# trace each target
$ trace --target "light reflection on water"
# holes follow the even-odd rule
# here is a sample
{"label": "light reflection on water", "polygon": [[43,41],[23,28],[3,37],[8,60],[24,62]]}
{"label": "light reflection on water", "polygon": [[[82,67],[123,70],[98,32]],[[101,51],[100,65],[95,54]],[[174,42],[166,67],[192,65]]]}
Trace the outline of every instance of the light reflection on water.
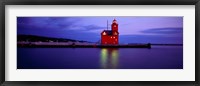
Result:
{"label": "light reflection on water", "polygon": [[100,64],[101,62],[101,68],[108,69],[114,69],[118,67],[118,55],[119,57],[118,49],[116,48],[103,48],[102,50],[101,48],[100,58],[101,58],[100,62],[101,60]]}

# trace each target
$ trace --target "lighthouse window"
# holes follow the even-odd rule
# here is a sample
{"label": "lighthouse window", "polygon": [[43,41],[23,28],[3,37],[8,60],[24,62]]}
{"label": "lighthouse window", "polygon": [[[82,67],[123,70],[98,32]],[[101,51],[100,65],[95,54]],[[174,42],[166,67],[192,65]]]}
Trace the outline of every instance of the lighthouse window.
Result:
{"label": "lighthouse window", "polygon": [[103,35],[106,35],[105,31],[104,33],[103,31]]}
{"label": "lighthouse window", "polygon": [[115,34],[116,35],[117,35],[116,31]]}

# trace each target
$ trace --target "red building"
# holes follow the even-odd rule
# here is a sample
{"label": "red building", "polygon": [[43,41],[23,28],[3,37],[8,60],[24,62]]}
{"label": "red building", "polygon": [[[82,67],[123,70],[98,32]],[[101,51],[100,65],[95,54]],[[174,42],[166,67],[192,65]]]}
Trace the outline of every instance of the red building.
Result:
{"label": "red building", "polygon": [[111,26],[111,30],[103,30],[101,33],[101,44],[107,44],[118,45],[119,39],[118,40],[119,35],[118,28],[118,24],[116,20],[114,19]]}

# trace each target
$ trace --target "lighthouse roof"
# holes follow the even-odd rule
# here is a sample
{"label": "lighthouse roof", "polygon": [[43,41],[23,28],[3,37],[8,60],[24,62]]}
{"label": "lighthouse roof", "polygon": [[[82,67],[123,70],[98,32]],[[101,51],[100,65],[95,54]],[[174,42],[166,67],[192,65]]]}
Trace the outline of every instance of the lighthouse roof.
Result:
{"label": "lighthouse roof", "polygon": [[113,22],[114,23],[118,24],[116,19],[114,19]]}
{"label": "lighthouse roof", "polygon": [[112,30],[105,30],[101,33],[106,32],[107,35],[112,35]]}

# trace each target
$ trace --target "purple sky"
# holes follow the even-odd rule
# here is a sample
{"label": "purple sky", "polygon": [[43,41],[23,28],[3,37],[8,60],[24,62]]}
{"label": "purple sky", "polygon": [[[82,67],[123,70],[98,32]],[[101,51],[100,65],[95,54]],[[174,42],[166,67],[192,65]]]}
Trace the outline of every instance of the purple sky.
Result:
{"label": "purple sky", "polygon": [[17,17],[17,34],[35,35],[42,36],[50,37],[63,38],[82,40],[86,41],[95,42],[99,41],[101,37],[100,36],[101,31],[102,31],[107,28],[107,19],[109,23],[109,29],[111,29],[110,26],[114,18],[116,19],[119,25],[119,42],[122,43],[171,43],[182,44],[183,42],[183,17],[152,17],[139,16],[117,17],[102,17],[98,16],[92,17],[93,16],[89,17]]}

